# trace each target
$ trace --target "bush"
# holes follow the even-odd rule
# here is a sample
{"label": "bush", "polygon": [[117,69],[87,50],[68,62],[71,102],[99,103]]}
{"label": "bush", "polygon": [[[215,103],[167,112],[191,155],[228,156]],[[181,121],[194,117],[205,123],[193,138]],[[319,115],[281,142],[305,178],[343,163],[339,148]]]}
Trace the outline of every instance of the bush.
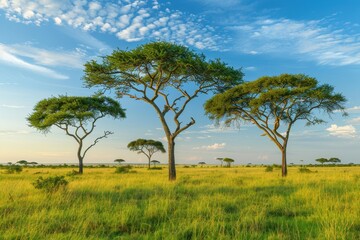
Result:
{"label": "bush", "polygon": [[136,171],[130,171],[132,168],[132,166],[128,165],[126,166],[122,166],[116,167],[115,173],[128,173],[132,172],[132,173]]}
{"label": "bush", "polygon": [[18,173],[22,172],[23,168],[22,166],[18,165],[10,165],[6,167],[6,173],[12,174],[13,173]]}
{"label": "bush", "polygon": [[43,190],[48,193],[52,193],[56,192],[61,189],[63,189],[64,190],[68,184],[68,182],[65,178],[64,176],[56,176],[54,177],[50,177],[43,179],[45,178],[39,177],[33,184],[36,189],[38,189]]}
{"label": "bush", "polygon": [[300,173],[310,173],[313,172],[309,169],[305,167],[300,167],[299,170]]}
{"label": "bush", "polygon": [[265,172],[273,172],[273,167],[271,166],[267,166],[265,170]]}
{"label": "bush", "polygon": [[79,175],[81,174],[77,171],[73,170],[69,172],[66,174],[66,175],[70,177]]}

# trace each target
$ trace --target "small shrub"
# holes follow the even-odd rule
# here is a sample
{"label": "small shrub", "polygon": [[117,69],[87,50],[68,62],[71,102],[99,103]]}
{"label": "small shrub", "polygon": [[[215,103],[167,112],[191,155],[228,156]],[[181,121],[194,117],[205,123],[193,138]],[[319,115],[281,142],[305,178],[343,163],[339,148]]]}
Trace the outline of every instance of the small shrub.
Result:
{"label": "small shrub", "polygon": [[65,189],[68,183],[64,176],[54,176],[56,177],[51,177],[45,178],[39,177],[33,184],[36,189],[44,190],[44,191],[48,193],[52,193],[56,192],[61,189]]}
{"label": "small shrub", "polygon": [[125,173],[136,172],[134,171],[130,171],[132,168],[132,166],[128,165],[126,166],[120,166],[116,168],[115,173]]}
{"label": "small shrub", "polygon": [[77,171],[73,170],[69,172],[66,174],[66,175],[70,177],[79,175],[81,174]]}
{"label": "small shrub", "polygon": [[148,168],[148,170],[162,170],[162,167],[151,167],[153,168]]}
{"label": "small shrub", "polygon": [[305,167],[300,167],[299,170],[300,173],[310,173],[313,172],[309,169]]}
{"label": "small shrub", "polygon": [[10,174],[14,173],[18,173],[22,172],[23,168],[22,166],[18,165],[10,165],[6,167],[6,173]]}
{"label": "small shrub", "polygon": [[273,166],[268,166],[265,168],[265,172],[273,172]]}

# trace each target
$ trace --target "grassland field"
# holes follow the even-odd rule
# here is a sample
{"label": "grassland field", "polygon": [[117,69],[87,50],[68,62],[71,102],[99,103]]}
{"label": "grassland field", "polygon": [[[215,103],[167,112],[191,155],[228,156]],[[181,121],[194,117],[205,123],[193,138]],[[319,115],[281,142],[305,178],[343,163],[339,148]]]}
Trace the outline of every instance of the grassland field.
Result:
{"label": "grassland field", "polygon": [[[290,239],[360,239],[360,167],[310,167],[311,173],[300,173],[298,167],[290,167],[288,177],[284,178],[280,176],[280,169],[276,169],[272,172],[265,172],[265,167],[234,167],[230,168],[206,167],[186,168],[179,166],[177,170],[178,178],[175,182],[168,182],[167,177],[167,167],[160,170],[149,170],[145,168],[133,168],[134,173],[116,174],[114,168],[84,168],[84,175],[66,176],[72,168],[25,168],[20,174],[7,174],[0,169],[0,239],[32,239],[36,240],[77,239],[162,239],[166,240],[179,239]],[[64,175],[69,182],[66,189],[50,194],[34,188],[32,184],[39,176],[46,177]]]}

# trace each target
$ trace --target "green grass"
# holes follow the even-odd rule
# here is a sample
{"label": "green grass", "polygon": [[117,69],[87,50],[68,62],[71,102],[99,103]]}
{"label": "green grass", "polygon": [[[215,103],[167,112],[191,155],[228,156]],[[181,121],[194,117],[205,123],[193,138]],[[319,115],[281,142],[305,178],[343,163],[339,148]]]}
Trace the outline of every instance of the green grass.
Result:
{"label": "green grass", "polygon": [[279,169],[265,173],[265,167],[211,168],[188,168],[178,167],[178,180],[174,182],[167,182],[167,168],[151,172],[145,168],[135,168],[135,173],[115,174],[115,168],[86,168],[84,175],[65,176],[69,183],[67,190],[49,194],[34,188],[32,184],[38,177],[66,175],[72,169],[26,168],[19,174],[10,174],[0,171],[0,239],[160,239],[301,239],[360,239],[360,167],[309,168],[311,173],[300,173],[297,167],[289,167],[289,176],[285,179],[281,178]]}

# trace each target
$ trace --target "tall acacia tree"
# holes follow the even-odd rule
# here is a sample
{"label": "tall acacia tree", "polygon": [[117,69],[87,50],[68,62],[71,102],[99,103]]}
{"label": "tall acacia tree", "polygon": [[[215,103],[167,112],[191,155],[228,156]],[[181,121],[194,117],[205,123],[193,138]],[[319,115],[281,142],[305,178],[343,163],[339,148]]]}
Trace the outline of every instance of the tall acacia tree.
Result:
{"label": "tall acacia tree", "polygon": [[226,119],[226,123],[230,124],[234,121],[242,120],[254,124],[264,132],[263,136],[268,136],[274,142],[281,152],[282,156],[282,176],[287,176],[287,165],[286,152],[291,129],[296,121],[303,120],[308,125],[323,123],[325,121],[320,119],[316,113],[323,111],[329,115],[338,110],[342,111],[346,116],[344,104],[346,100],[342,94],[334,93],[333,87],[327,84],[319,85],[316,79],[305,75],[299,74],[294,75],[288,74],[281,75],[272,77],[268,76],[262,77],[254,81],[244,83],[215,96],[207,101],[205,105],[205,110],[209,117],[218,121],[221,119]]}
{"label": "tall acacia tree", "polygon": [[151,159],[154,153],[159,152],[165,153],[166,151],[162,143],[163,142],[153,140],[151,139],[138,139],[136,140],[131,142],[126,146],[132,151],[137,151],[138,154],[143,153],[148,159],[148,166],[149,170],[151,166]]}
{"label": "tall acacia tree", "polygon": [[206,94],[209,92],[220,92],[239,84],[242,80],[243,75],[241,71],[228,66],[219,60],[206,60],[204,55],[196,53],[183,46],[166,42],[154,42],[142,45],[132,50],[116,50],[110,55],[104,57],[102,62],[91,61],[85,64],[85,72],[84,81],[88,87],[98,86],[104,90],[111,89],[115,89],[118,97],[128,96],[133,99],[142,101],[152,106],[159,118],[168,142],[168,152],[169,180],[176,180],[175,157],[175,139],[182,132],[195,124],[195,120],[192,116],[188,120],[180,119],[189,103],[195,98],[201,94]]}
{"label": "tall acacia tree", "polygon": [[105,131],[103,135],[96,138],[88,147],[84,147],[84,140],[94,131],[96,122],[100,119],[109,116],[116,118],[125,118],[125,113],[118,102],[108,97],[100,96],[85,97],[69,96],[60,96],[42,100],[37,103],[32,114],[27,119],[29,125],[44,133],[49,132],[51,127],[54,126],[64,131],[69,136],[75,139],[78,144],[77,156],[79,161],[79,173],[83,174],[83,160],[88,151],[97,144],[99,140],[113,133],[109,131]]}

